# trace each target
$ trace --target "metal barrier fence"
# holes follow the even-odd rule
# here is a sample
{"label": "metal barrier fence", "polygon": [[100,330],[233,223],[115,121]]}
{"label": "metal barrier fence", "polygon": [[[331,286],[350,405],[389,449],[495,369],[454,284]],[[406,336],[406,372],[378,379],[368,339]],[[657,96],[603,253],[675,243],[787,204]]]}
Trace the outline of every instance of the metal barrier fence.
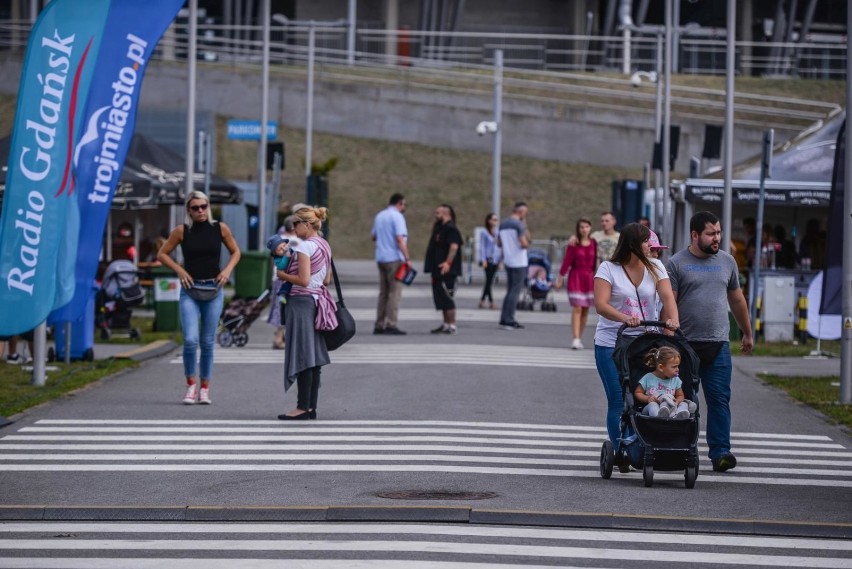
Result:
{"label": "metal barrier fence", "polygon": [[[412,30],[390,30],[367,27],[355,29],[355,53],[347,52],[348,27],[342,22],[315,24],[318,62],[368,62],[386,65],[468,65],[491,66],[495,49],[503,49],[505,69],[548,71],[599,72],[621,72],[624,64],[624,38],[620,36],[601,36],[546,34],[452,32],[431,32]],[[840,40],[835,43],[811,41],[794,43],[748,42],[738,41],[737,46],[737,73],[746,76],[788,76],[806,78],[845,79],[846,44]],[[198,22],[198,53],[201,60],[240,63],[258,63],[262,50],[262,30],[260,26],[229,26]],[[708,39],[685,36],[678,39],[676,46],[677,73],[685,74],[725,74],[725,37]],[[278,63],[297,62],[306,58],[309,27],[303,24],[275,23],[272,27],[272,61]],[[158,56],[168,60],[185,58],[188,35],[186,18],[178,18],[159,44]],[[629,56],[632,69],[651,70],[655,67],[657,44],[655,36],[633,36],[630,41]],[[0,24],[0,50],[24,50],[31,25],[28,21],[2,20]]]}

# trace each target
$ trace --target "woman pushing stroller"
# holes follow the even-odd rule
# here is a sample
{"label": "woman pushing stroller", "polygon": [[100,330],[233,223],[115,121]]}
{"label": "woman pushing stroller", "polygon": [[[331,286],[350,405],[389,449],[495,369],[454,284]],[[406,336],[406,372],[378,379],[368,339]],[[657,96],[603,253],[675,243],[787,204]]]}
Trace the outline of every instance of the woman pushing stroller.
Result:
{"label": "woman pushing stroller", "polygon": [[[663,320],[667,330],[673,331],[679,328],[677,308],[665,268],[659,260],[650,258],[650,229],[637,223],[630,223],[623,228],[611,260],[602,262],[594,278],[595,307],[599,317],[594,339],[596,366],[608,400],[607,421],[607,431],[612,444],[617,448],[620,435],[620,419],[624,404],[620,375],[613,358],[618,330],[623,324],[637,328],[642,320]],[[656,318],[657,297],[662,300],[662,315]],[[626,334],[637,334],[644,330],[627,330]]]}

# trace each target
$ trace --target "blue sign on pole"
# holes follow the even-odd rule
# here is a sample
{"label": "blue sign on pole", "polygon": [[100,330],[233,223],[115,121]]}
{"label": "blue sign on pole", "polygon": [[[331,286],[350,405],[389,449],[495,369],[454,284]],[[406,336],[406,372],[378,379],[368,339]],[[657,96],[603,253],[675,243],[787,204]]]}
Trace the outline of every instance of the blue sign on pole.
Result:
{"label": "blue sign on pole", "polygon": [[[227,124],[227,137],[231,140],[260,140],[261,136],[261,122],[256,120],[229,120]],[[277,121],[267,121],[267,140],[275,140],[277,137]]]}

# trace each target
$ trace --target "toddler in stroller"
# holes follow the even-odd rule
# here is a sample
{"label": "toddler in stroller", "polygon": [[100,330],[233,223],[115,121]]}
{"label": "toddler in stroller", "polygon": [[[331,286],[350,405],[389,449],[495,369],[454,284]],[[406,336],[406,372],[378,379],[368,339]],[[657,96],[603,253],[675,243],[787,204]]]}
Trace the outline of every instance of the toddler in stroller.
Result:
{"label": "toddler in stroller", "polygon": [[108,340],[118,330],[124,330],[131,340],[141,340],[141,332],[137,329],[131,327],[132,307],[142,304],[144,297],[144,293],[141,287],[137,270],[134,264],[128,260],[116,260],[108,265],[104,274],[101,287],[96,296],[96,325],[100,332],[101,339]]}
{"label": "toddler in stroller", "polygon": [[517,304],[517,309],[534,311],[536,301],[541,301],[541,311],[556,312],[556,305],[551,296],[554,281],[551,262],[546,252],[541,249],[530,249],[528,253],[528,272],[522,297]]}
{"label": "toddler in stroller", "polygon": [[[609,479],[615,464],[621,472],[629,472],[630,467],[642,470],[645,487],[652,487],[654,471],[674,471],[683,470],[686,488],[693,488],[697,479],[699,463],[697,445],[699,430],[699,418],[697,398],[699,384],[697,356],[679,329],[671,336],[653,330],[637,336],[624,335],[625,325],[618,330],[613,358],[620,375],[624,402],[617,449],[608,439],[602,446],[600,463],[601,477]],[[680,389],[674,389],[674,416],[658,413],[655,417],[647,386],[640,387],[643,378],[660,367],[658,359],[661,352],[672,356],[665,362],[677,369],[681,382]],[[655,321],[640,321],[641,326],[663,328],[666,323]],[[648,361],[654,366],[649,369]]]}

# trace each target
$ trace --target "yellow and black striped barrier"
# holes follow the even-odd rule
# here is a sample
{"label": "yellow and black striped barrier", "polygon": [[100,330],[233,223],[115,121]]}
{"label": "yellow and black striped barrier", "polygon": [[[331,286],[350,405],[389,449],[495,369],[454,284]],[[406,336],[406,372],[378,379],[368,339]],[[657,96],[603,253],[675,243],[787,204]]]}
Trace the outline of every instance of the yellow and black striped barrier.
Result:
{"label": "yellow and black striped barrier", "polygon": [[807,296],[800,293],[798,297],[798,301],[797,305],[798,311],[798,324],[797,326],[799,343],[803,345],[807,343],[808,337],[807,325],[808,311],[808,303]]}
{"label": "yellow and black striped barrier", "polygon": [[756,300],[756,312],[755,319],[754,332],[755,338],[760,337],[763,332],[763,325],[761,317],[762,309],[762,304],[763,300],[762,296],[758,296]]}

